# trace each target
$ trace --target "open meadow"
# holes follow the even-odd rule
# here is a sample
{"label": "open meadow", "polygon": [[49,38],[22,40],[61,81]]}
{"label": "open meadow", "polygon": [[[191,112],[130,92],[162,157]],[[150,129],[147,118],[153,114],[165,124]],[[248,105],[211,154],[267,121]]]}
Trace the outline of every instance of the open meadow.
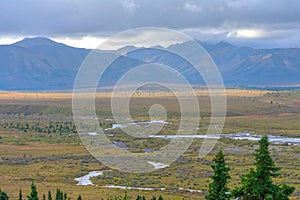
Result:
{"label": "open meadow", "polygon": [[[224,150],[232,179],[229,184],[230,188],[236,187],[240,182],[239,176],[246,173],[253,166],[254,160],[253,154],[258,145],[257,141],[227,137],[221,137],[211,153],[203,159],[198,157],[200,147],[203,139],[195,139],[189,149],[175,162],[168,167],[148,173],[133,174],[112,170],[92,157],[82,144],[77,134],[72,115],[72,93],[28,93],[0,91],[0,188],[9,194],[10,199],[17,199],[20,187],[25,195],[30,193],[30,184],[33,180],[38,188],[40,195],[47,194],[49,189],[54,192],[59,187],[69,195],[74,200],[80,193],[84,200],[104,199],[115,194],[123,194],[124,190],[118,188],[123,187],[136,187],[141,189],[128,189],[128,195],[135,197],[138,193],[148,197],[163,195],[164,199],[204,199],[212,173],[210,165],[214,156],[219,149]],[[234,90],[234,88],[227,91],[227,112],[225,124],[222,133],[226,135],[236,133],[250,133],[254,136],[263,134],[287,138],[300,138],[300,91],[292,91]],[[158,135],[175,135],[179,126],[180,116],[180,109],[178,101],[172,93],[164,92],[139,92],[134,94],[130,101],[130,115],[137,122],[150,120],[148,111],[152,105],[159,104],[165,107],[168,115],[167,123]],[[162,138],[150,138],[136,139],[124,134],[119,128],[111,129],[114,123],[111,110],[110,93],[98,93],[96,97],[96,111],[100,126],[104,128],[111,141],[124,145],[128,151],[139,152],[157,150],[167,144],[169,140]],[[270,150],[277,165],[281,168],[281,176],[274,180],[278,183],[286,183],[297,188],[290,199],[299,199],[300,193],[300,144],[271,143]],[[197,134],[205,134],[210,121],[210,98],[207,92],[203,90],[198,90],[197,95],[200,107],[200,126]],[[75,178],[82,177],[92,171],[100,171],[104,170],[103,175],[91,178],[93,185],[77,185]],[[155,190],[142,190],[142,188],[152,188]],[[122,98],[124,94],[120,94],[118,98]],[[106,186],[113,186],[116,188],[110,188]]]}

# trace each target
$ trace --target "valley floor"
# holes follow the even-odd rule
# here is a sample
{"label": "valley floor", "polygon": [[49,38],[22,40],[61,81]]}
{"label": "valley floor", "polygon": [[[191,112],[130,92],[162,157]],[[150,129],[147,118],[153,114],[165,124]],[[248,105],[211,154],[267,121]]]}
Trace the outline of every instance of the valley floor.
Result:
{"label": "valley floor", "polygon": [[[17,199],[20,187],[24,194],[28,194],[30,183],[35,182],[41,194],[47,194],[48,190],[54,191],[59,187],[74,199],[80,194],[84,200],[92,200],[105,198],[111,195],[124,193],[123,187],[134,187],[127,192],[132,196],[142,194],[147,197],[163,195],[165,199],[203,199],[208,189],[212,172],[210,165],[217,150],[222,149],[226,156],[232,178],[230,182],[230,188],[236,187],[239,183],[239,176],[246,173],[253,166],[254,158],[253,154],[258,142],[254,140],[238,140],[228,137],[221,137],[211,153],[204,158],[199,158],[198,154],[203,140],[202,138],[195,139],[189,149],[175,162],[166,167],[150,173],[135,174],[116,171],[104,165],[91,156],[85,148],[77,134],[73,122],[71,104],[71,94],[65,93],[56,94],[44,93],[15,93],[1,91],[0,96],[0,175],[1,181],[0,188],[8,193],[11,199]],[[280,92],[248,90],[227,90],[227,96],[228,106],[226,119],[223,131],[224,135],[240,132],[248,132],[256,136],[265,134],[287,138],[300,139],[300,92],[289,91],[285,92]],[[150,121],[148,111],[152,104],[161,104],[166,108],[168,115],[167,123],[159,134],[164,136],[176,134],[180,120],[180,108],[175,96],[169,93],[136,93],[130,101],[130,113],[135,121]],[[119,128],[111,129],[114,123],[110,105],[110,93],[96,95],[96,107],[99,124],[105,129],[105,133],[113,141],[123,143],[132,152],[139,152],[157,150],[167,144],[171,140],[164,138],[150,138],[137,140],[125,134]],[[300,148],[299,144],[273,143],[270,148],[273,158],[278,166],[282,168],[280,177],[273,181],[280,183],[286,183],[297,187],[292,197],[299,200],[300,192]],[[201,134],[206,134],[210,119],[210,99],[206,91],[198,91],[198,99],[201,110],[200,126],[196,133]],[[77,185],[76,178],[84,176],[93,171],[100,171],[104,170],[102,175],[89,178],[94,185]],[[155,190],[142,190],[142,188],[158,188]],[[103,187],[108,185],[117,187]],[[118,98],[122,98],[123,93]]]}

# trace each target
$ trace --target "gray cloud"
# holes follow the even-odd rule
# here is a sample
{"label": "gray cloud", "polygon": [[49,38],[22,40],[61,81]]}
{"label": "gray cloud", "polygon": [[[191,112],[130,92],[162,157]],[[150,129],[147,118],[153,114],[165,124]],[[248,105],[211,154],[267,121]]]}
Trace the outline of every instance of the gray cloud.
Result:
{"label": "gray cloud", "polygon": [[129,14],[134,14],[139,7],[140,7],[139,4],[132,0],[124,0],[122,3],[123,8],[127,11],[128,11]]}
{"label": "gray cloud", "polygon": [[[199,39],[216,40],[229,40],[239,44],[243,44],[247,41],[253,42],[254,46],[261,42],[266,42],[270,40],[281,41],[279,44],[295,44],[300,46],[299,38],[300,16],[300,1],[296,0],[226,0],[222,1],[216,0],[196,0],[192,1],[186,0],[103,0],[88,0],[84,1],[78,0],[68,0],[64,1],[58,0],[25,0],[21,1],[15,0],[4,0],[0,2],[0,35],[43,35],[52,37],[61,36],[108,35],[121,31],[133,28],[149,26],[162,27],[186,31],[190,35]],[[252,38],[243,37],[241,30],[260,30],[263,35]],[[237,37],[239,32],[241,37]]]}
{"label": "gray cloud", "polygon": [[197,12],[201,12],[202,10],[202,8],[198,5],[193,2],[185,2],[182,7],[182,9],[187,10],[185,11]]}

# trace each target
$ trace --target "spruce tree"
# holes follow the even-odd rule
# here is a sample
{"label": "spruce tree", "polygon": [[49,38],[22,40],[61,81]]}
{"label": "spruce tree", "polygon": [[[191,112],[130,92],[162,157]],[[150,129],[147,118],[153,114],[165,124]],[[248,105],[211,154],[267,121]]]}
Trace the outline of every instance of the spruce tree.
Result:
{"label": "spruce tree", "polygon": [[136,199],[137,200],[142,200],[142,198],[139,194]]}
{"label": "spruce tree", "polygon": [[23,200],[22,191],[20,188],[19,192],[19,196],[18,200]]}
{"label": "spruce tree", "polygon": [[58,187],[56,191],[56,196],[55,200],[63,200],[64,198],[63,190],[62,192]]}
{"label": "spruce tree", "polygon": [[57,187],[56,191],[55,200],[60,200],[60,191]]}
{"label": "spruce tree", "polygon": [[214,174],[210,178],[214,181],[213,182],[209,184],[209,189],[208,193],[205,197],[205,199],[210,200],[224,200],[229,198],[227,193],[229,190],[227,186],[228,180],[230,179],[230,175],[229,174],[230,168],[226,166],[225,157],[222,151],[219,151],[216,156],[213,160],[214,162],[211,166],[212,170],[213,168]]}
{"label": "spruce tree", "polygon": [[48,192],[48,200],[52,200],[52,197],[50,189]]}
{"label": "spruce tree", "polygon": [[28,195],[28,200],[38,200],[38,194],[36,186],[33,181],[31,184],[31,192],[29,196]]}
{"label": "spruce tree", "polygon": [[1,188],[0,190],[0,200],[9,200],[9,197],[8,196],[5,192],[1,191]]}
{"label": "spruce tree", "polygon": [[280,168],[276,166],[271,156],[268,148],[270,143],[267,136],[263,136],[259,142],[259,148],[255,152],[254,157],[255,155],[255,165],[256,169],[250,169],[249,173],[245,175],[241,176],[241,182],[242,186],[237,188],[232,191],[232,195],[235,197],[240,197],[245,200],[253,200],[251,199],[266,200],[272,199],[289,200],[288,196],[294,192],[295,188],[285,184],[281,185],[277,184],[274,184],[272,178],[280,176],[278,172]]}
{"label": "spruce tree", "polygon": [[78,200],[82,200],[81,195],[79,195],[77,199]]}

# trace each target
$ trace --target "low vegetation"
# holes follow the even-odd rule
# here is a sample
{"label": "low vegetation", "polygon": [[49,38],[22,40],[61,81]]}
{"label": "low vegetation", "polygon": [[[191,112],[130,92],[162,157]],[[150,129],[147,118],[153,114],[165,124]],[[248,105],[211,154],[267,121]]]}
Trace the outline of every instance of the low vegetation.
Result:
{"label": "low vegetation", "polygon": [[[82,145],[80,139],[76,133],[72,119],[71,101],[70,96],[28,94],[13,96],[6,94],[5,98],[0,97],[0,172],[2,196],[8,195],[12,199],[18,199],[20,194],[20,187],[23,200],[31,193],[30,185],[33,181],[38,187],[39,199],[48,198],[50,189],[53,200],[56,196],[56,189],[61,188],[67,192],[67,197],[76,200],[80,194],[82,200],[113,199],[122,199],[127,195],[133,200],[137,198],[150,200],[154,196],[158,199],[160,195],[165,199],[180,200],[204,199],[215,188],[219,188],[222,194],[232,193],[234,188],[245,188],[241,177],[246,177],[251,167],[255,173],[257,168],[253,160],[253,155],[258,147],[257,141],[241,140],[235,140],[228,138],[221,138],[211,153],[204,158],[198,158],[203,139],[195,139],[189,149],[175,162],[168,167],[149,173],[134,174],[120,172],[115,170],[109,171],[109,168],[95,160]],[[232,91],[228,97],[228,110],[223,133],[250,132],[254,135],[270,135],[300,138],[300,98],[300,92],[244,91]],[[283,191],[286,184],[295,188],[294,192],[288,197],[292,200],[299,199],[300,193],[300,178],[299,174],[300,158],[300,146],[287,144],[269,144],[270,155],[281,169],[280,176],[271,177],[275,190]],[[175,97],[170,94],[161,93],[156,97],[154,93],[150,95],[136,94],[130,103],[130,114],[135,121],[150,121],[148,111],[152,104],[161,104],[166,108],[168,115],[167,123],[159,134],[176,134],[180,123],[180,109]],[[124,143],[130,152],[144,152],[144,150],[157,150],[169,143],[169,140],[161,139],[136,139],[125,134],[119,129],[104,131],[111,141]],[[210,178],[215,172],[209,165],[216,163],[215,157],[221,148],[225,157],[226,167],[230,168],[228,175],[232,178],[227,180],[226,188],[212,186],[214,180]],[[109,128],[113,122],[110,107],[109,95],[96,98],[97,117],[102,128]],[[205,134],[210,121],[210,100],[207,94],[199,94],[198,98],[201,112],[200,126],[197,134]],[[78,186],[74,179],[99,170],[108,171],[101,176],[90,178],[94,185],[88,186]],[[106,188],[108,185],[154,188],[153,191],[128,190],[126,195],[119,189]]]}
{"label": "low vegetation", "polygon": [[[218,152],[211,165],[214,173],[210,178],[214,181],[209,184],[209,189],[205,199],[210,200],[229,200],[232,196],[239,199],[250,200],[289,200],[289,196],[294,192],[295,188],[286,184],[274,184],[272,178],[279,176],[278,172],[280,168],[276,166],[270,155],[268,137],[264,136],[259,142],[259,147],[256,151],[255,156],[255,163],[256,169],[250,169],[249,173],[241,176],[241,186],[234,188],[231,193],[227,185],[231,178],[229,174],[230,169],[225,162],[225,156],[222,150]],[[28,200],[39,200],[38,193],[36,185],[32,181],[30,194],[27,197]],[[55,200],[71,200],[66,193],[57,188],[55,195]],[[108,197],[107,200],[130,200],[133,198],[125,192],[125,196],[120,196]],[[0,190],[0,200],[9,200],[8,194]],[[47,197],[44,193],[41,199],[46,200],[52,200],[51,191],[48,191]],[[19,196],[18,200],[24,200],[21,188],[19,191]],[[137,195],[136,200],[146,200],[145,196]],[[157,198],[153,196],[150,200],[164,200],[161,195]],[[82,200],[81,194],[76,200]]]}

